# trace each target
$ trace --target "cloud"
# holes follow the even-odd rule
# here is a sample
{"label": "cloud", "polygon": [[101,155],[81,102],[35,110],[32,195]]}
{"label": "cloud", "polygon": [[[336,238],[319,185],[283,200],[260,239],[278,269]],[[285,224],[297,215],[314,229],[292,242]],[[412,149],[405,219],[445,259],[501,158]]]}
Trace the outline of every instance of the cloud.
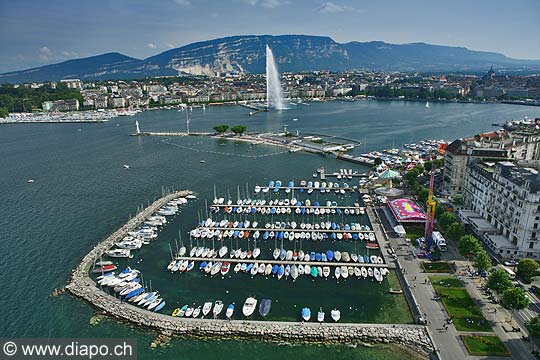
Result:
{"label": "cloud", "polygon": [[290,2],[287,0],[244,0],[245,3],[252,6],[260,6],[269,9],[277,8],[277,7],[288,4]]}
{"label": "cloud", "polygon": [[170,49],[176,48],[174,47],[176,46],[170,43],[167,43],[166,46]]}
{"label": "cloud", "polygon": [[152,43],[148,43],[147,46],[148,48],[155,49],[157,48],[156,44]]}
{"label": "cloud", "polygon": [[325,14],[332,14],[344,12],[364,12],[346,5],[343,5],[332,2],[325,2],[320,5],[316,10],[317,12]]}
{"label": "cloud", "polygon": [[76,52],[64,50],[61,54],[63,55],[61,56],[68,58],[76,57],[79,55]]}
{"label": "cloud", "polygon": [[174,0],[175,3],[181,6],[188,7],[190,7],[192,5],[190,0]]}
{"label": "cloud", "polygon": [[49,61],[53,55],[52,51],[46,46],[42,46],[44,47],[39,48],[39,59],[43,61]]}

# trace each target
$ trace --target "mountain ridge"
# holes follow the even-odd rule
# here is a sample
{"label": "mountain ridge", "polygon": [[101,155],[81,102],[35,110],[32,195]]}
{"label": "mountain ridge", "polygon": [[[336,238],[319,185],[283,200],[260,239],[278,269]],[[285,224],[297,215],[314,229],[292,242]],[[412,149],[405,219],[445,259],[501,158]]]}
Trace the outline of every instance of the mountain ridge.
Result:
{"label": "mountain ridge", "polygon": [[330,71],[365,70],[421,72],[465,72],[484,71],[492,65],[501,70],[532,71],[540,70],[540,60],[523,60],[510,58],[502,54],[494,52],[472,50],[462,47],[429,44],[421,42],[402,44],[394,44],[378,41],[338,43],[328,36],[300,35],[288,34],[286,35],[238,35],[196,42],[162,52],[144,59],[139,59],[114,52],[78,59],[73,59],[54,64],[17,71],[12,71],[0,74],[0,83],[14,83],[59,80],[69,78],[78,78],[82,80],[125,79],[133,79],[156,76],[176,75],[180,73],[203,75],[213,75],[226,72],[249,73],[265,73],[265,47],[267,43],[272,49],[280,70],[293,72],[318,70]]}

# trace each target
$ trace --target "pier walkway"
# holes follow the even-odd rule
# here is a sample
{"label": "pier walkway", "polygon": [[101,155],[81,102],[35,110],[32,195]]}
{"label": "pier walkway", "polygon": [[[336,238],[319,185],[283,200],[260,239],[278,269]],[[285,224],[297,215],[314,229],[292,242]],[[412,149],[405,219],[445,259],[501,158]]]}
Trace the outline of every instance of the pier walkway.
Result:
{"label": "pier walkway", "polygon": [[254,259],[220,258],[212,258],[190,257],[176,257],[175,259],[179,260],[198,261],[207,261],[212,260],[217,262],[244,263],[270,264],[283,265],[303,265],[318,266],[322,267],[326,266],[333,267],[339,267],[343,266],[350,267],[364,267],[383,268],[387,268],[389,265],[382,263],[368,263],[346,262],[334,262],[326,261],[328,262],[316,261],[292,261],[269,259]]}

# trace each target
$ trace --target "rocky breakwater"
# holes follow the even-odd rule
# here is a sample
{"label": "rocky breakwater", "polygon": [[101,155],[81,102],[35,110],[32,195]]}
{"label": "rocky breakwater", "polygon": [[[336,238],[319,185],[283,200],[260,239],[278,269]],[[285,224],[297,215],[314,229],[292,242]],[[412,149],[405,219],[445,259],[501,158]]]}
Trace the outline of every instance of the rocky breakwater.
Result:
{"label": "rocky breakwater", "polygon": [[169,335],[173,335],[212,338],[219,337],[253,339],[268,341],[306,342],[310,343],[371,344],[392,343],[407,347],[424,356],[433,352],[433,345],[425,327],[418,325],[364,324],[342,323],[312,323],[234,320],[178,318],[145,310],[121,301],[99,289],[89,275],[90,268],[95,260],[116,241],[140,224],[147,217],[173,198],[190,194],[185,191],[168,195],[155,202],[94,248],[73,271],[71,279],[66,288],[71,293],[89,302],[102,311],[117,319]]}

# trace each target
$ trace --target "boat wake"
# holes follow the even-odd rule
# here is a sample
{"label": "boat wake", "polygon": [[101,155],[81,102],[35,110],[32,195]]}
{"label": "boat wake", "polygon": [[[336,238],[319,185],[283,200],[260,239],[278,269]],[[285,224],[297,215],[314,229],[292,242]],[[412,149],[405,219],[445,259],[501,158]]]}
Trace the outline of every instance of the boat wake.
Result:
{"label": "boat wake", "polygon": [[217,154],[218,155],[233,156],[245,158],[261,158],[283,154],[288,153],[288,150],[270,153],[267,154],[253,155],[240,154],[236,153],[221,152],[209,150],[203,150],[171,142],[167,140],[160,140],[165,144],[174,146],[182,148],[188,150],[196,152],[205,153]]}

